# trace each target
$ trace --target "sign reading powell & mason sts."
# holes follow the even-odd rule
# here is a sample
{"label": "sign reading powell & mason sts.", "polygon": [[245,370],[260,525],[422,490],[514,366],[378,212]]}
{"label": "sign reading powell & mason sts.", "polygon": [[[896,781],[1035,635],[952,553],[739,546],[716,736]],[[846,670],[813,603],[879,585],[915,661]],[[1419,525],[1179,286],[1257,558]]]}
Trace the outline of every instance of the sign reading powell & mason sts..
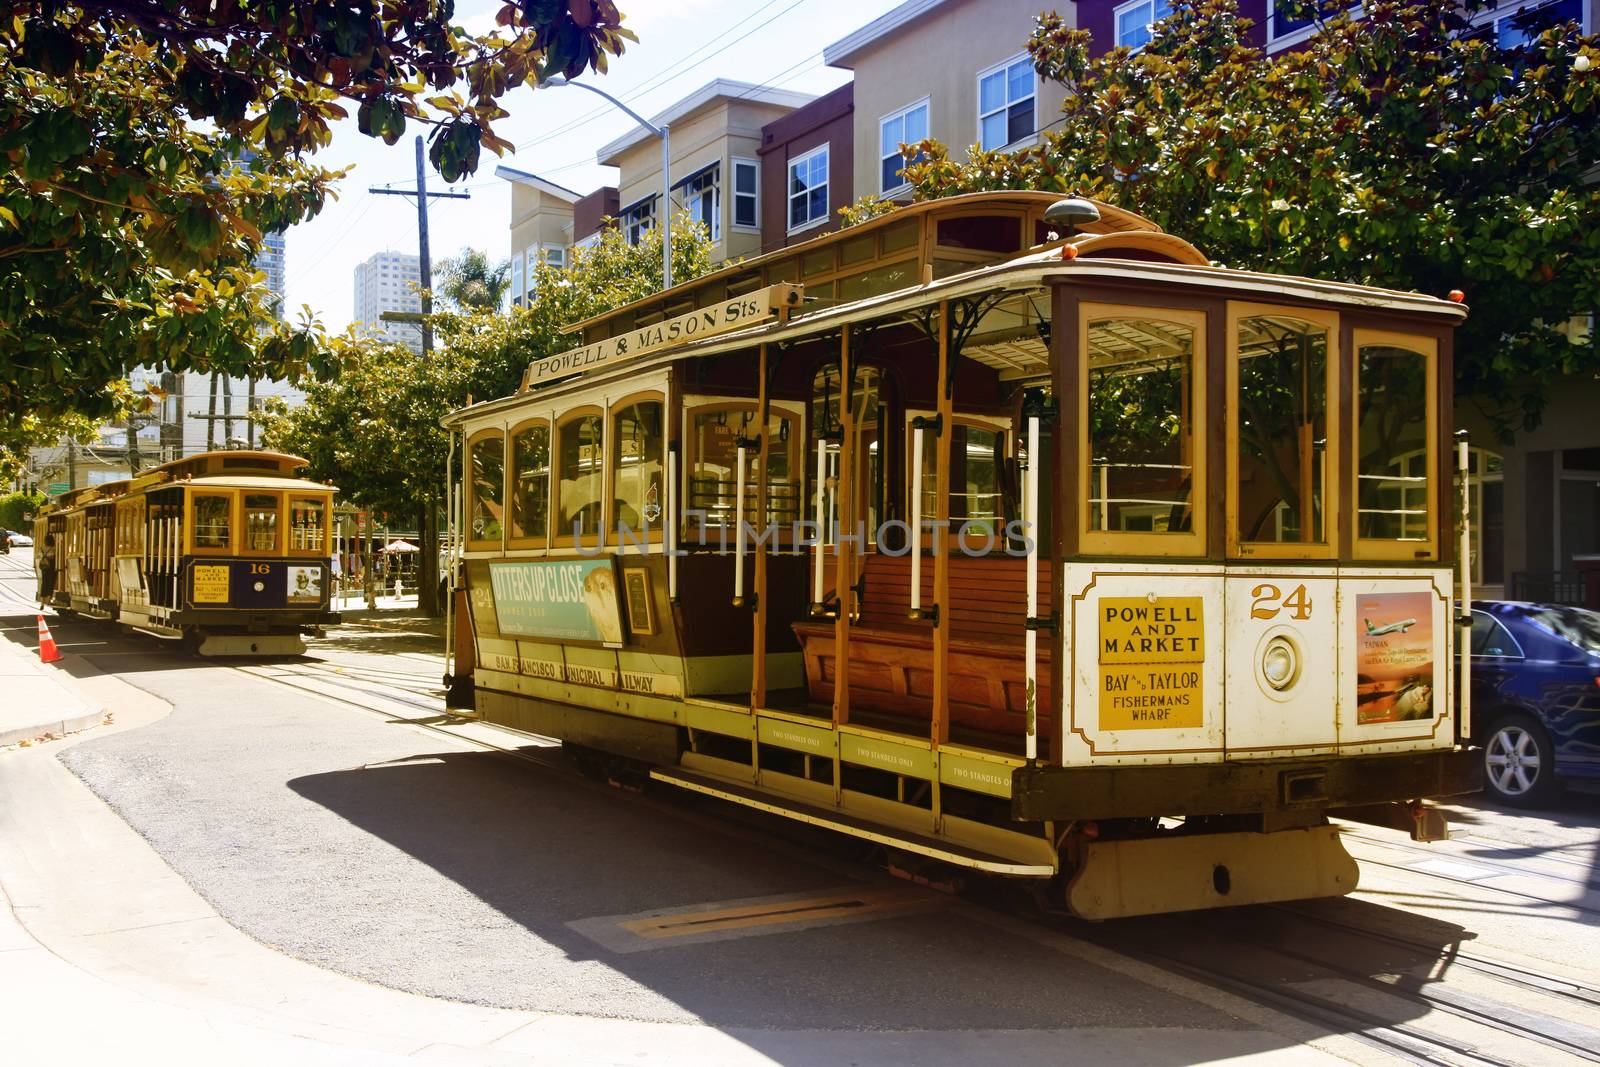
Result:
{"label": "sign reading powell & mason sts.", "polygon": [[756,324],[772,317],[782,308],[796,309],[801,306],[803,287],[789,283],[778,283],[752,293],[736,297],[659,322],[635,327],[625,333],[584,346],[534,360],[526,369],[521,387],[524,391],[552,379],[609,366],[681,343],[697,340]]}

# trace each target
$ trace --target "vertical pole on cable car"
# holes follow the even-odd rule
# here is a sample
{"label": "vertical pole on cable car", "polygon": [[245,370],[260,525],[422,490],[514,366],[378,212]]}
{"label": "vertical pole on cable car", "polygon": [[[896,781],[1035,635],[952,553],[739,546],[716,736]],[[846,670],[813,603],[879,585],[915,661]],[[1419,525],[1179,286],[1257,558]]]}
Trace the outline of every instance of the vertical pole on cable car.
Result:
{"label": "vertical pole on cable car", "polygon": [[[752,671],[751,704],[753,712],[765,705],[766,686],[767,556],[758,543],[755,551],[754,602],[752,641]],[[768,352],[766,343],[758,346],[757,452],[757,496],[756,521],[765,524],[770,512],[769,496],[768,455],[770,445],[768,435],[770,401],[768,383]]]}
{"label": "vertical pole on cable car", "polygon": [[919,620],[922,616],[921,591],[921,546],[924,438],[925,430],[923,420],[919,419],[913,420],[912,451],[911,465],[912,479],[910,510],[910,562],[909,617]]}
{"label": "vertical pole on cable car", "polygon": [[840,368],[839,412],[842,435],[839,448],[836,500],[834,518],[838,531],[835,537],[835,589],[837,608],[835,624],[835,675],[833,721],[835,727],[849,722],[849,629],[852,597],[850,537],[854,534],[854,432],[852,384],[853,380],[849,341],[850,327],[846,323],[841,327],[839,364]]}
{"label": "vertical pole on cable car", "polygon": [[1462,430],[1457,433],[1458,464],[1460,483],[1460,523],[1458,557],[1460,580],[1459,618],[1456,633],[1459,649],[1458,712],[1457,737],[1464,742],[1472,737],[1471,680],[1471,621],[1472,617],[1470,504],[1471,494],[1469,479],[1470,444],[1468,431]]}
{"label": "vertical pole on cable car", "polygon": [[1027,548],[1025,559],[1026,616],[1025,621],[1025,718],[1026,741],[1025,757],[1031,763],[1037,759],[1037,633],[1031,621],[1038,617],[1038,540],[1039,536],[1038,507],[1039,436],[1040,420],[1036,413],[1027,417],[1027,464],[1024,470],[1023,505],[1023,525]]}
{"label": "vertical pole on cable car", "polygon": [[[948,670],[950,615],[949,594],[949,574],[951,547],[948,543],[950,516],[949,502],[953,408],[952,395],[950,337],[950,301],[940,302],[937,353],[938,411],[940,430],[936,437],[934,533],[932,538],[934,575],[933,590],[934,609],[933,638],[933,699],[930,740],[935,749],[949,740],[949,685]],[[937,818],[939,809],[936,799],[935,812]]]}
{"label": "vertical pole on cable car", "polygon": [[823,613],[825,544],[826,500],[826,482],[827,438],[819,434],[817,442],[815,484],[816,492],[815,518],[817,526],[817,540],[813,580],[812,598],[813,612],[819,614]]}
{"label": "vertical pole on cable car", "polygon": [[677,496],[678,480],[678,442],[670,442],[667,449],[666,504],[664,532],[669,602],[676,605],[678,594],[678,573],[677,542],[679,517]]}
{"label": "vertical pole on cable car", "polygon": [[445,470],[446,505],[445,553],[446,557],[445,584],[446,589],[444,611],[445,620],[444,635],[444,683],[447,688],[454,682],[452,676],[454,639],[453,616],[455,577],[454,556],[453,551],[455,524],[453,462],[456,439],[456,431],[452,428],[447,431],[449,437]]}
{"label": "vertical pole on cable car", "polygon": [[743,606],[745,602],[745,563],[743,529],[743,519],[746,491],[746,468],[748,449],[740,433],[736,438],[735,458],[736,462],[733,514],[735,549],[733,602],[735,606]]}

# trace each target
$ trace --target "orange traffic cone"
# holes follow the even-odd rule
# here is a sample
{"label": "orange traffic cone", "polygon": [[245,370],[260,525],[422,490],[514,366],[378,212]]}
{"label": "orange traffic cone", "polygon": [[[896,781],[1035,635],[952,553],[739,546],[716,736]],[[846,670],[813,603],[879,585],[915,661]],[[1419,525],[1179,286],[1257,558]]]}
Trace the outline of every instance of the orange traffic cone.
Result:
{"label": "orange traffic cone", "polygon": [[39,653],[41,662],[48,663],[60,660],[62,656],[48,628],[43,614],[38,614]]}

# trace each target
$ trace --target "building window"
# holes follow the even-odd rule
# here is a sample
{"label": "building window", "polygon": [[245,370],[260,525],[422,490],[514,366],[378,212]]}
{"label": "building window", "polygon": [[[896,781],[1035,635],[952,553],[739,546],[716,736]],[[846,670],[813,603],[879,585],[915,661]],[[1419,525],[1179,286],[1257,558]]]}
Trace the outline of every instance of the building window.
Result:
{"label": "building window", "polygon": [[921,153],[909,158],[903,155],[900,148],[901,144],[914,145],[928,138],[929,101],[925,99],[880,120],[880,192],[887,193],[901,189],[907,185],[900,173],[905,167],[922,159]]}
{"label": "building window", "polygon": [[513,255],[511,262],[511,292],[513,305],[521,305],[524,288],[523,261],[521,255]]}
{"label": "building window", "polygon": [[680,182],[673,188],[681,190],[684,203],[691,220],[704,226],[714,242],[720,239],[720,164],[711,164]]}
{"label": "building window", "polygon": [[638,245],[654,224],[657,197],[652,195],[634,203],[621,211],[621,223],[628,242],[633,245]]}
{"label": "building window", "polygon": [[1135,0],[1115,8],[1116,45],[1137,50],[1148,44],[1152,38],[1151,24],[1168,16],[1171,12],[1167,0]]}
{"label": "building window", "polygon": [[538,244],[528,247],[525,253],[526,264],[524,277],[525,285],[524,292],[531,298],[537,284],[537,266],[540,256]]}
{"label": "building window", "polygon": [[826,219],[828,214],[829,164],[829,150],[826,144],[803,155],[789,164],[789,229],[792,231]]}
{"label": "building window", "polygon": [[755,229],[759,227],[758,197],[759,193],[758,162],[753,160],[736,158],[732,161],[733,179],[733,223],[734,227]]}
{"label": "building window", "polygon": [[567,264],[567,249],[562,246],[549,246],[544,249],[544,259],[548,266],[557,270],[564,270]]}
{"label": "building window", "polygon": [[1551,3],[1514,9],[1499,13],[1480,15],[1481,23],[1487,30],[1477,31],[1503,49],[1524,48],[1534,43],[1547,28],[1570,21],[1582,25],[1584,20],[1582,0],[1556,0]]}
{"label": "building window", "polygon": [[983,150],[995,150],[1018,142],[1035,134],[1035,73],[1030,59],[1024,53],[982,73],[978,77],[979,99],[979,142]]}

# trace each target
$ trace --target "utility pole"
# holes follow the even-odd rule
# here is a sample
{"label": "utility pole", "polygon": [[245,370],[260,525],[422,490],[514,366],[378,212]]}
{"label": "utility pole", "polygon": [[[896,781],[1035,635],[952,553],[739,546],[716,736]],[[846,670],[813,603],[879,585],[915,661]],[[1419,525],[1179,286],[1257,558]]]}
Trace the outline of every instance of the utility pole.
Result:
{"label": "utility pole", "polygon": [[[415,139],[416,190],[401,190],[373,187],[368,190],[377,195],[415,196],[418,215],[419,256],[419,279],[421,290],[423,359],[430,359],[433,351],[433,334],[429,317],[432,311],[432,285],[428,219],[429,198],[470,199],[470,193],[445,191],[431,193],[427,190],[423,138],[419,134]],[[420,544],[418,608],[430,616],[438,616],[442,610],[438,602],[439,564],[437,547],[438,533],[438,506],[432,499],[424,501],[420,511],[418,529]]]}

